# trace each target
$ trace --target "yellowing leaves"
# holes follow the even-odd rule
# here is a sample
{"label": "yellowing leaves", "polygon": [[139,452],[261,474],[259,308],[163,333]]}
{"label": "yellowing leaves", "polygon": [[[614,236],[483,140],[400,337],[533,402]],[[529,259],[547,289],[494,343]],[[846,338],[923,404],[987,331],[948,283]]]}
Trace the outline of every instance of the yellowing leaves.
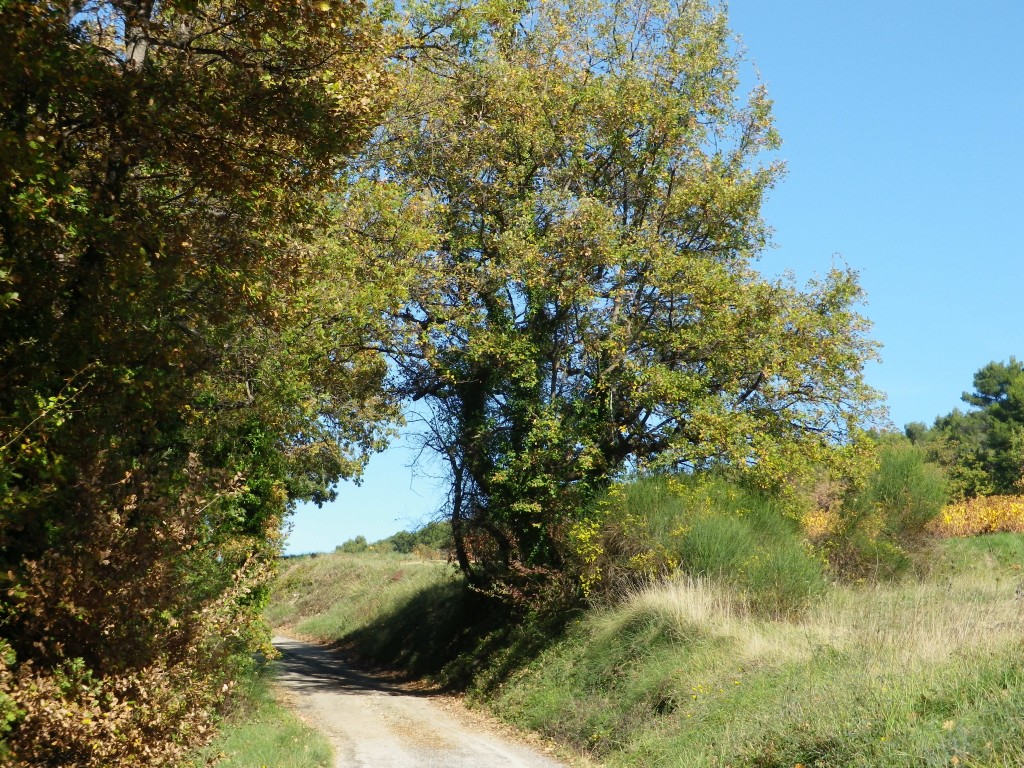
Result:
{"label": "yellowing leaves", "polygon": [[946,506],[928,527],[930,531],[942,537],[972,536],[981,534],[1005,532],[1018,533],[1024,532],[1024,496],[981,496]]}

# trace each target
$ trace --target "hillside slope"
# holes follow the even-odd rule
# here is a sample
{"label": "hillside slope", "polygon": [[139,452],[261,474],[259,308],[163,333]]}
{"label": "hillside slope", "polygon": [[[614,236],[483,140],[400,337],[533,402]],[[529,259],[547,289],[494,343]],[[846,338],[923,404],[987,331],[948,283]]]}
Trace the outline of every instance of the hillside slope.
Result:
{"label": "hillside slope", "polygon": [[927,576],[892,584],[831,587],[798,617],[774,621],[753,613],[729,591],[705,580],[677,580],[639,589],[612,606],[594,607],[558,629],[529,618],[504,626],[477,609],[448,565],[394,556],[340,554],[288,561],[267,615],[321,641],[342,642],[370,658],[467,686],[471,700],[487,706],[501,717],[583,750],[607,766],[876,766],[1024,766],[1024,602],[1015,596],[1024,562],[1024,536],[1002,535],[944,541]]}

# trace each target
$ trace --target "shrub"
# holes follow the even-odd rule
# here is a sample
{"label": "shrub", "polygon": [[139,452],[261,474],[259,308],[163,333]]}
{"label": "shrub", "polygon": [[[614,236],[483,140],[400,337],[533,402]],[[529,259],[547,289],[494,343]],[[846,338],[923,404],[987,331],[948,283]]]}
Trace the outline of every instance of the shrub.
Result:
{"label": "shrub", "polygon": [[400,531],[389,538],[392,550],[400,554],[410,554],[415,546],[417,542],[415,534],[407,531]]}
{"label": "shrub", "polygon": [[835,572],[848,577],[877,578],[893,578],[906,571],[912,562],[912,555],[924,543],[929,524],[938,516],[946,500],[946,481],[941,469],[927,461],[925,451],[901,436],[885,435],[878,442],[877,465],[860,487],[847,495],[838,516],[824,538],[823,547]]}
{"label": "shrub", "polygon": [[348,540],[335,548],[336,552],[351,554],[357,554],[367,551],[369,545],[365,537],[360,535]]}
{"label": "shrub", "polygon": [[[450,522],[433,521],[414,531],[400,531],[389,537],[373,543],[370,547],[373,551],[386,553],[391,552],[402,554],[416,553],[425,559],[434,559],[440,556],[444,556],[454,548]],[[348,541],[335,551],[354,553],[366,551],[365,545],[362,549],[342,549],[350,543]],[[357,537],[356,541],[362,540],[365,544],[363,537]]]}
{"label": "shrub", "polygon": [[945,479],[940,469],[935,465],[926,462],[923,451],[902,440],[881,446],[878,471],[870,476],[865,491],[857,500],[880,515],[884,531],[896,541],[904,542],[923,533],[929,522],[939,514],[946,500]]}
{"label": "shrub", "polygon": [[718,478],[702,476],[649,477],[614,486],[598,504],[594,515],[573,533],[582,564],[584,587],[591,592],[615,593],[626,587],[679,573],[721,581],[737,589],[752,607],[777,616],[795,611],[825,586],[822,564],[803,538],[797,522],[787,517],[781,504],[764,495]]}
{"label": "shrub", "polygon": [[969,499],[944,507],[939,515],[929,523],[928,530],[937,535],[944,538],[970,536],[992,533],[1024,533],[1024,496],[989,496]]}
{"label": "shrub", "polygon": [[237,512],[238,491],[231,480],[196,469],[176,499],[157,493],[129,497],[121,508],[104,508],[99,501],[104,488],[78,488],[83,497],[96,502],[76,508],[82,528],[75,548],[56,548],[0,576],[4,589],[1,611],[6,641],[0,645],[0,736],[9,752],[0,765],[57,765],[72,768],[114,768],[172,764],[189,744],[205,739],[231,679],[268,640],[260,615],[267,584],[273,575],[279,517],[268,517],[263,536],[245,535],[216,524]]}

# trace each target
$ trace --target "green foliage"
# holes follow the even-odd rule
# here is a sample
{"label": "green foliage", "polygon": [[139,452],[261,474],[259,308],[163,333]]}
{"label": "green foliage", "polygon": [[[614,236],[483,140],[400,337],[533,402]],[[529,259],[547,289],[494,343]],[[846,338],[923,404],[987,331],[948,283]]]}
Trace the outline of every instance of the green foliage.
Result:
{"label": "green foliage", "polygon": [[930,430],[921,424],[908,424],[906,432],[910,439],[927,450],[930,459],[943,467],[949,476],[951,495],[957,499],[991,495],[1011,495],[1021,491],[1024,480],[1024,364],[1011,356],[1009,363],[991,362],[974,374],[974,391],[963,393],[963,401],[975,409],[965,413],[955,408],[949,415],[938,417]]}
{"label": "green foliage", "polygon": [[416,543],[416,539],[415,535],[407,531],[400,531],[386,540],[392,549],[396,552],[402,554],[411,554]]}
{"label": "green foliage", "polygon": [[340,211],[368,261],[408,281],[411,298],[391,316],[401,341],[391,353],[408,395],[426,404],[426,441],[451,471],[450,509],[458,563],[478,584],[503,579],[510,590],[532,588],[565,565],[567,531],[582,508],[625,466],[705,467],[724,464],[753,467],[766,485],[780,485],[845,442],[871,411],[874,394],[863,384],[862,365],[874,352],[856,308],[861,293],[853,272],[836,271],[802,291],[789,282],[765,280],[750,267],[769,237],[758,209],[782,169],[757,158],[778,145],[765,92],[738,93],[737,59],[723,12],[711,3],[556,1],[529,5],[424,3],[409,7],[410,25],[429,38],[396,72],[400,97],[360,163],[361,180]]}
{"label": "green foliage", "polygon": [[392,551],[402,554],[410,554],[416,552],[441,554],[450,553],[453,548],[453,544],[451,524],[446,521],[433,521],[414,531],[401,531],[372,545],[374,550],[383,552]]}
{"label": "green foliage", "polygon": [[453,545],[451,524],[447,521],[432,521],[415,532],[416,544],[438,551],[452,551]]}
{"label": "green foliage", "polygon": [[694,578],[707,578],[736,589],[747,604],[770,615],[785,615],[801,608],[825,587],[821,560],[810,550],[796,522],[787,516],[784,506],[761,493],[718,478],[707,476],[656,476],[613,486],[597,506],[591,520],[576,527],[577,549],[584,562],[584,583],[588,591],[621,592],[622,587],[682,573]]}
{"label": "green foliage", "polygon": [[0,633],[18,655],[3,689],[22,711],[8,736],[14,758],[31,764],[131,766],[169,760],[205,727],[227,675],[266,639],[258,617],[279,544],[279,526],[292,498],[324,499],[332,482],[358,472],[368,452],[380,447],[395,406],[380,390],[387,366],[367,340],[374,332],[373,294],[359,261],[341,247],[314,248],[312,234],[324,221],[325,196],[336,187],[346,160],[370,132],[386,96],[378,29],[358,2],[44,2],[10,0],[0,3],[0,479]]}
{"label": "green foliage", "polygon": [[14,665],[16,658],[8,643],[0,639],[0,761],[10,760],[10,752],[7,741],[7,736],[20,714],[15,700],[9,693],[12,682],[10,668]]}
{"label": "green foliage", "polygon": [[938,468],[927,462],[926,453],[903,438],[896,438],[884,440],[880,446],[877,470],[868,477],[866,485],[847,508],[854,515],[880,515],[883,532],[896,541],[906,541],[922,534],[928,523],[937,516],[946,501],[945,477]]}
{"label": "green foliage", "polygon": [[352,539],[347,540],[340,545],[336,547],[335,551],[348,554],[357,554],[367,551],[369,545],[365,537],[360,535]]}
{"label": "green foliage", "polygon": [[840,574],[886,578],[898,576],[912,565],[914,553],[924,545],[926,527],[941,511],[948,498],[946,477],[939,467],[928,461],[928,453],[923,447],[900,435],[884,434],[877,438],[877,464],[859,485],[852,487],[843,501],[838,526],[823,545],[834,567]]}

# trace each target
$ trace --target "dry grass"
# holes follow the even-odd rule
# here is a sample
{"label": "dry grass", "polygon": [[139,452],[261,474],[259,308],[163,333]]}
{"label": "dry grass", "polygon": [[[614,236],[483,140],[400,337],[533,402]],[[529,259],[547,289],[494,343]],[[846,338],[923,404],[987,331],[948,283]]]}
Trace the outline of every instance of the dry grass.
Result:
{"label": "dry grass", "polygon": [[283,563],[265,616],[272,626],[289,628],[321,641],[334,641],[392,611],[399,605],[428,586],[455,578],[453,566],[438,560],[425,560],[415,555],[369,553],[357,554],[335,553],[321,556],[290,558]]}
{"label": "dry grass", "polygon": [[613,625],[643,617],[654,618],[668,625],[681,638],[701,636],[730,641],[735,647],[737,657],[749,663],[791,661],[809,658],[819,637],[807,627],[790,622],[770,621],[756,615],[729,590],[706,579],[685,578],[652,585],[633,591],[606,619]]}
{"label": "dry grass", "polygon": [[1015,598],[1014,583],[1008,579],[993,579],[974,574],[962,574],[940,582],[877,586],[865,589],[837,588],[827,601],[806,618],[806,622],[841,645],[846,644],[870,650],[873,654],[906,670],[940,664],[956,656],[967,653],[985,654],[995,652],[1018,640],[1024,632],[1024,606]]}
{"label": "dry grass", "polygon": [[945,581],[904,584],[884,584],[861,587],[836,587],[799,619],[792,621],[770,621],[753,614],[727,590],[705,579],[682,579],[641,588],[630,594],[616,613],[616,622],[635,614],[650,614],[668,622],[681,637],[700,635],[733,641],[739,655],[749,663],[807,659],[824,648],[866,651],[880,663],[898,664],[904,669],[938,664],[967,651],[986,653],[1003,648],[1024,635],[1024,603],[1016,598],[1014,581],[962,573]]}

